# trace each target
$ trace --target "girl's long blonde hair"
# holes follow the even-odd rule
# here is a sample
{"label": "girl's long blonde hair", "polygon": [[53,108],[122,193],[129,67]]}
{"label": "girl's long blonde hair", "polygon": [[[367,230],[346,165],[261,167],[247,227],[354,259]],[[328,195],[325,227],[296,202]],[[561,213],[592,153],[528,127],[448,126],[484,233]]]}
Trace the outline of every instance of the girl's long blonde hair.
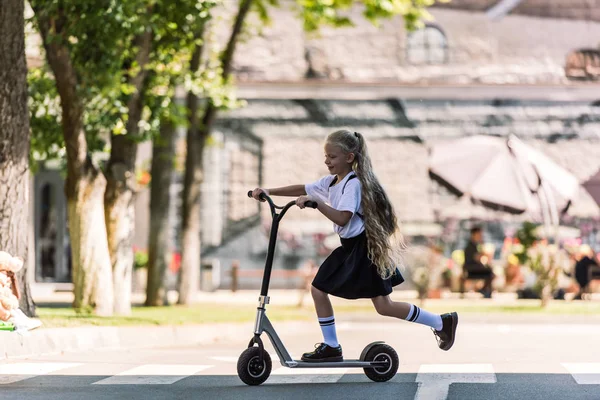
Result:
{"label": "girl's long blonde hair", "polygon": [[352,166],[361,184],[361,202],[368,245],[368,253],[370,260],[376,265],[379,275],[384,279],[388,279],[395,271],[397,267],[402,267],[402,253],[406,246],[398,226],[398,222],[392,205],[385,191],[374,174],[371,160],[368,154],[366,143],[363,136],[359,133],[346,130],[340,130],[330,134],[327,138],[327,143],[337,146],[345,153],[354,153],[354,160]]}

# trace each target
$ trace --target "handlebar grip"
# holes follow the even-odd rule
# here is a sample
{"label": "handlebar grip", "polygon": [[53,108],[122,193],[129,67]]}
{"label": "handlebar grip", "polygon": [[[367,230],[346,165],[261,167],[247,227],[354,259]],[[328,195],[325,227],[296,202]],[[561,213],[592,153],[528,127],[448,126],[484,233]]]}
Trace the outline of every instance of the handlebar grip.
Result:
{"label": "handlebar grip", "polygon": [[311,208],[316,209],[318,206],[317,202],[313,201],[308,201],[304,203],[305,205],[305,207],[307,207]]}
{"label": "handlebar grip", "polygon": [[[259,196],[259,199],[264,201],[266,200],[266,196],[264,192],[261,192]],[[249,198],[250,198],[254,197],[252,195],[253,191],[248,191],[247,194]]]}

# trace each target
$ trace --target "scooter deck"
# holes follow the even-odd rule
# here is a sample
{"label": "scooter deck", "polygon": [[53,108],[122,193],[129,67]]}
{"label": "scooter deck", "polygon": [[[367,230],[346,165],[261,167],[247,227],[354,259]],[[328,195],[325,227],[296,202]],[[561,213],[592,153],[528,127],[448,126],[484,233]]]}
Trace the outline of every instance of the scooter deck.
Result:
{"label": "scooter deck", "polygon": [[287,367],[294,368],[346,368],[350,367],[359,368],[373,368],[386,365],[387,363],[379,361],[373,361],[349,360],[330,362],[309,362],[293,360],[293,361],[284,362],[282,365]]}

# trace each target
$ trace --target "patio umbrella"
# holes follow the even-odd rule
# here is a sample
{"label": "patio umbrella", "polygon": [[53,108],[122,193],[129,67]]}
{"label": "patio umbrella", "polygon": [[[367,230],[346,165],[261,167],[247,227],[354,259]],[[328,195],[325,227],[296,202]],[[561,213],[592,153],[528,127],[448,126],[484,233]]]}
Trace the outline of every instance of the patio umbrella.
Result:
{"label": "patio umbrella", "polygon": [[544,220],[552,219],[554,223],[557,219],[556,211],[565,212],[577,194],[579,186],[577,179],[570,173],[537,150],[525,144],[515,136],[511,135],[508,139],[489,136],[474,136],[433,146],[430,152],[429,176],[459,196],[467,195],[473,202],[494,209],[517,214],[526,212],[541,213]]}
{"label": "patio umbrella", "polygon": [[600,207],[600,168],[596,173],[586,180],[582,185]]}

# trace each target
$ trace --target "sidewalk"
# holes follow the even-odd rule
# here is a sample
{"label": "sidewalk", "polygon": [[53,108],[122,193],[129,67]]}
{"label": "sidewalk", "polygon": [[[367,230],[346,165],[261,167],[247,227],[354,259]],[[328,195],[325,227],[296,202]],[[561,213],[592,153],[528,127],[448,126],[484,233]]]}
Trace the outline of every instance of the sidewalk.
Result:
{"label": "sidewalk", "polygon": [[[161,326],[105,327],[39,328],[24,335],[14,332],[0,331],[0,360],[10,358],[24,358],[42,355],[84,351],[129,348],[172,347],[200,345],[205,346],[212,343],[223,343],[239,340],[241,334],[249,340],[252,336],[254,322],[244,322],[242,323],[219,323],[195,325]],[[282,334],[297,332],[313,327],[304,321],[278,322],[278,331]]]}
{"label": "sidewalk", "polygon": [[[253,290],[239,290],[235,292],[228,290],[219,290],[212,292],[199,292],[194,302],[199,303],[234,304],[257,304],[260,293],[259,289]],[[275,289],[268,292],[271,304],[285,306],[297,305],[302,295],[304,304],[312,304],[310,293],[296,289]],[[38,306],[70,306],[73,300],[73,296],[71,292],[36,293],[33,297]],[[442,302],[450,304],[483,299],[479,293],[465,293],[464,299],[460,299],[460,293],[442,293],[442,299],[430,299],[426,301]],[[518,300],[516,293],[494,293],[493,298],[485,301],[491,301],[495,304],[513,304]],[[417,301],[417,292],[413,290],[396,290],[389,296],[396,301]],[[355,304],[359,303],[370,304],[370,300],[347,300],[331,296],[332,304]],[[143,305],[145,298],[145,293],[135,291],[132,295],[132,304],[137,305]],[[174,304],[177,298],[177,293],[171,290],[168,294],[170,302]]]}
{"label": "sidewalk", "polygon": [[[42,327],[24,336],[14,332],[0,332],[0,359],[22,357],[71,351],[84,351],[96,349],[121,348],[162,347],[214,343],[239,338],[239,334],[252,335],[253,321],[242,323],[210,323],[199,325],[116,327],[105,326],[99,327],[47,328]],[[488,315],[466,315],[460,320],[481,323],[489,322],[498,323],[568,323],[572,322],[598,324],[600,320],[589,315],[562,315],[557,320],[556,315],[500,314],[489,313]],[[445,299],[426,299],[425,308],[441,308],[449,310],[466,305],[483,304],[498,306],[516,306],[540,300],[518,300],[515,293],[495,293],[493,299],[482,299],[478,293],[467,293],[462,300],[458,293],[447,293]],[[248,309],[248,313],[254,313],[258,302],[259,290],[244,290],[233,292],[225,289],[213,292],[199,292],[196,302],[204,304],[237,304]],[[33,298],[40,307],[70,307],[73,297],[71,292],[58,292],[54,293],[39,293]],[[298,290],[271,290],[269,294],[271,305],[297,306],[302,292]],[[312,326],[308,321],[277,322],[278,330],[293,332]],[[347,305],[364,306],[367,311],[372,305],[369,299],[351,300],[332,298],[333,307]],[[417,303],[415,291],[394,291],[391,296],[393,300]],[[349,320],[369,320],[382,318],[374,312],[345,314],[343,318]],[[144,304],[145,293],[134,293],[132,298],[134,306]],[[303,304],[310,307],[313,303],[309,293],[304,293]],[[176,293],[172,292],[168,295],[173,301],[176,297]]]}
{"label": "sidewalk", "polygon": [[[496,292],[491,299],[484,299],[481,294],[474,292],[466,293],[462,299],[459,293],[446,292],[438,299],[427,298],[423,307],[438,310],[445,310],[482,307],[507,308],[538,307],[540,300],[534,299],[518,299],[517,294],[510,292]],[[198,292],[195,302],[201,304],[217,305],[222,304],[243,306],[252,311],[258,304],[259,290],[241,290],[234,292],[227,290],[219,290],[212,292]],[[296,289],[278,289],[269,291],[269,305],[295,307],[301,303],[304,307],[312,307],[313,302],[310,293]],[[70,307],[73,297],[72,292],[58,292],[54,293],[39,294],[33,298],[39,307]],[[330,298],[334,307],[360,308],[366,310],[371,310],[373,306],[369,299],[347,300],[331,296]],[[415,290],[399,290],[393,292],[390,296],[392,300],[420,304]],[[143,306],[145,299],[145,293],[132,293],[132,305],[137,306]],[[600,293],[593,293],[591,301],[573,302],[572,304],[592,304],[600,300]],[[170,304],[175,304],[177,299],[176,291],[170,291],[168,295]],[[570,300],[566,300],[560,304],[571,304]],[[575,315],[573,317],[579,320],[580,316]]]}

